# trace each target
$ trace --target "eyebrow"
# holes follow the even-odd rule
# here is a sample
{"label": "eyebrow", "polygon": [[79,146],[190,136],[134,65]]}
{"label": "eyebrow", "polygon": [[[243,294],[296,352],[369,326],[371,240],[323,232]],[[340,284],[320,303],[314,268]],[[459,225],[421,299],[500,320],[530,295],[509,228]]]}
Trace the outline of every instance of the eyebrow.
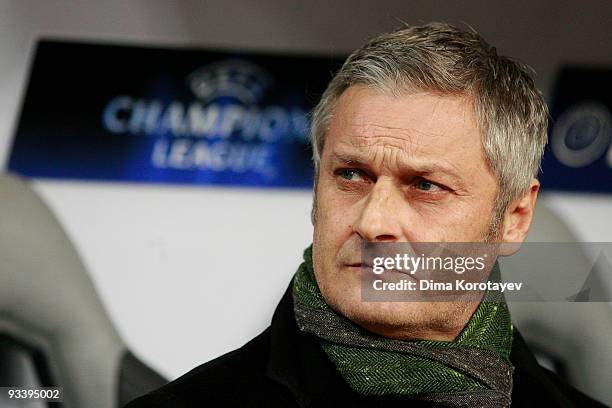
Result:
{"label": "eyebrow", "polygon": [[[461,182],[461,178],[457,172],[451,167],[443,164],[430,162],[410,163],[404,161],[399,164],[401,173],[413,173],[421,175],[439,173],[447,175],[457,182]],[[335,151],[331,153],[335,160],[347,165],[371,169],[371,166],[365,158],[358,154]]]}

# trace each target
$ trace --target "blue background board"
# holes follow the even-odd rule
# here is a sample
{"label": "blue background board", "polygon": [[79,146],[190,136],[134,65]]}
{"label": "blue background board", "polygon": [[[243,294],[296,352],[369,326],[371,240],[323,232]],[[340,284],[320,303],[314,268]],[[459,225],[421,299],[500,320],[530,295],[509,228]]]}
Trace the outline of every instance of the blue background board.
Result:
{"label": "blue background board", "polygon": [[551,118],[549,129],[549,143],[546,149],[542,165],[541,180],[543,190],[553,190],[608,193],[612,191],[612,70],[581,67],[566,67],[560,71],[557,79],[550,112]]}
{"label": "blue background board", "polygon": [[[197,49],[151,48],[42,40],[38,44],[8,164],[8,170],[30,177],[191,184],[207,184],[307,188],[312,186],[311,149],[308,142],[309,113],[342,60],[336,58],[218,51]],[[612,192],[612,70],[568,66],[560,71],[552,98],[549,137],[540,175],[542,189],[587,192]]]}
{"label": "blue background board", "polygon": [[10,170],[29,177],[148,182],[311,188],[312,184],[311,150],[308,140],[308,113],[316,103],[341,60],[333,58],[185,49],[150,48],[51,41],[39,41],[8,164]]}

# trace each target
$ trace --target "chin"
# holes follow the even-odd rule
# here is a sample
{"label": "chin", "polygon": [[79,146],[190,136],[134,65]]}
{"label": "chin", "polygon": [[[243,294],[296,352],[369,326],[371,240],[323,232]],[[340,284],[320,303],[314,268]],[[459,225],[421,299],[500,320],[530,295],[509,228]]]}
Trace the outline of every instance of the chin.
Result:
{"label": "chin", "polygon": [[339,313],[343,315],[356,324],[375,334],[386,337],[405,340],[419,340],[423,339],[438,340],[453,340],[463,327],[461,321],[469,319],[469,313],[464,304],[460,305],[450,302],[362,302],[359,287],[357,290],[336,294],[332,293],[329,300],[324,294],[329,305]]}

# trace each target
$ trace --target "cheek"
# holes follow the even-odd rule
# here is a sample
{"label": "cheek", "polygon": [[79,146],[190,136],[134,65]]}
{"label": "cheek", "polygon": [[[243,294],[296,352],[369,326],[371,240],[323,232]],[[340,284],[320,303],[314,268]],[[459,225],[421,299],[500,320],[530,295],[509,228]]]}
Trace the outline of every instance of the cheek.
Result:
{"label": "cheek", "polygon": [[479,242],[488,229],[491,218],[492,205],[485,201],[478,201],[467,203],[457,208],[456,211],[449,211],[446,218],[447,226],[451,225],[453,227],[447,229],[448,241]]}
{"label": "cheek", "polygon": [[320,249],[333,250],[337,251],[344,241],[349,238],[352,233],[351,225],[354,223],[352,208],[349,203],[334,194],[333,189],[324,184],[319,186],[317,193],[316,214],[316,221],[314,226],[315,238]]}
{"label": "cheek", "polygon": [[351,232],[351,224],[350,212],[348,208],[344,207],[342,203],[332,198],[325,198],[321,197],[317,209],[317,220],[315,228],[321,239],[328,242],[334,246],[343,241]]}
{"label": "cheek", "polygon": [[410,241],[419,242],[444,242],[448,241],[463,242],[480,241],[483,231],[488,227],[490,218],[491,206],[486,202],[472,198],[464,200],[455,200],[443,206],[435,206],[424,208],[411,207],[402,218],[404,236]]}

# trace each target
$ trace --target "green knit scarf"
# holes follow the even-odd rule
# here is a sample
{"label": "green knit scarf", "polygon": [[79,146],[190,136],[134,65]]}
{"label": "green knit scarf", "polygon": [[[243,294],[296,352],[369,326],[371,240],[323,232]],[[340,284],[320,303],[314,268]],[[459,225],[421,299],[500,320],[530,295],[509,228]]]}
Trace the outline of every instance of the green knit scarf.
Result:
{"label": "green knit scarf", "polygon": [[[483,301],[455,341],[405,341],[389,339],[369,333],[334,311],[327,305],[317,285],[312,264],[312,246],[304,250],[304,261],[297,270],[293,285],[293,292],[296,321],[301,330],[318,336],[323,349],[340,374],[352,389],[364,395],[442,395],[457,393],[464,395],[481,395],[493,389],[497,394],[495,401],[503,401],[503,405],[509,404],[512,380],[512,368],[509,358],[512,342],[513,329],[508,308],[502,297],[500,302]],[[493,272],[499,274],[497,262]]]}

